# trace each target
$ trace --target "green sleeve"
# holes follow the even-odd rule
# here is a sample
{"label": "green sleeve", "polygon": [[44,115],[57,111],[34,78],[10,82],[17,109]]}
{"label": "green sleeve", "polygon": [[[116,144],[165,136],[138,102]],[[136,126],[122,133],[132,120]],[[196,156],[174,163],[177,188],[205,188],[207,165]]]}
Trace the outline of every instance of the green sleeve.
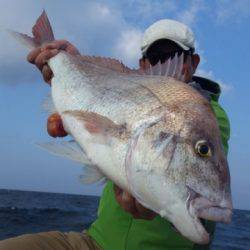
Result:
{"label": "green sleeve", "polygon": [[228,154],[228,142],[230,138],[230,125],[229,120],[226,113],[223,109],[219,104],[219,103],[213,100],[212,99],[211,104],[213,109],[215,113],[218,123],[221,134],[222,143],[224,148],[225,153]]}

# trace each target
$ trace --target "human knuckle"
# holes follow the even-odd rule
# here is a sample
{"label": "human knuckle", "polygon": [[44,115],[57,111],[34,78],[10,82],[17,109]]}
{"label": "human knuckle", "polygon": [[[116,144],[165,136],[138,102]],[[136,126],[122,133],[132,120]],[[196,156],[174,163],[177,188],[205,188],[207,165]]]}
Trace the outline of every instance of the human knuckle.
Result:
{"label": "human knuckle", "polygon": [[38,56],[35,60],[35,64],[40,70],[41,68],[41,63],[42,65],[41,61],[41,58],[39,57]]}
{"label": "human knuckle", "polygon": [[32,50],[27,56],[27,58],[28,62],[33,63],[34,63],[34,62],[38,55],[39,51],[40,50],[34,49],[36,50]]}
{"label": "human knuckle", "polygon": [[60,40],[61,42],[61,43],[65,44],[69,44],[69,41],[65,39]]}
{"label": "human knuckle", "polygon": [[126,194],[122,196],[122,201],[125,203],[123,204],[127,204],[130,203],[131,199],[131,197],[127,194]]}
{"label": "human knuckle", "polygon": [[33,56],[30,52],[27,56],[27,61],[31,63],[33,62]]}
{"label": "human knuckle", "polygon": [[45,82],[49,82],[50,79],[48,75],[44,73],[43,74],[43,78]]}
{"label": "human knuckle", "polygon": [[54,51],[50,49],[51,50],[46,50],[44,53],[44,58],[43,59],[45,60],[49,60],[52,56],[53,58],[54,52]]}
{"label": "human knuckle", "polygon": [[56,114],[53,114],[49,116],[47,120],[47,122],[49,126],[53,124],[55,123],[53,122],[55,122],[57,118]]}

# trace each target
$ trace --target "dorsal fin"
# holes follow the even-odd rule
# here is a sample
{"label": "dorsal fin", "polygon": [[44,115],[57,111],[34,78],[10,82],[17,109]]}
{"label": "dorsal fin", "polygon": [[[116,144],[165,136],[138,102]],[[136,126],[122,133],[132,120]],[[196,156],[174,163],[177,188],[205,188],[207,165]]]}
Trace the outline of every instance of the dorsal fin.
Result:
{"label": "dorsal fin", "polygon": [[177,53],[176,53],[174,57],[172,59],[170,58],[163,63],[160,63],[160,60],[156,65],[152,66],[150,65],[149,69],[148,69],[143,72],[147,75],[158,75],[163,76],[172,77],[178,80],[183,81],[183,76],[182,72],[184,60],[184,53],[182,53],[179,57]]}
{"label": "dorsal fin", "polygon": [[132,69],[126,66],[120,61],[116,59],[112,58],[105,57],[95,56],[82,55],[81,57],[83,61],[85,61],[98,65],[98,66],[107,68],[115,71],[120,73],[133,74],[143,74],[143,71],[138,69]]}
{"label": "dorsal fin", "polygon": [[182,53],[179,57],[177,53],[176,53],[174,57],[169,59],[163,63],[158,62],[156,65],[152,66],[145,70],[139,69],[132,69],[126,66],[120,61],[116,59],[112,58],[103,57],[95,56],[91,56],[85,55],[81,56],[81,60],[89,62],[92,63],[101,67],[104,67],[115,71],[119,73],[132,74],[144,75],[165,76],[169,76],[181,81],[183,81],[183,76],[182,71],[184,59],[184,54]]}

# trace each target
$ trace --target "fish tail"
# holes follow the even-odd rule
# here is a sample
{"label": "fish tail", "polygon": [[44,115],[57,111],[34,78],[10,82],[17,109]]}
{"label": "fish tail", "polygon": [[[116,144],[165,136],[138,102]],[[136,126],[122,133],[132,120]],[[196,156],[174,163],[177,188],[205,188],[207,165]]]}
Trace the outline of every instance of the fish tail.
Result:
{"label": "fish tail", "polygon": [[33,37],[15,31],[9,30],[8,31],[13,37],[27,47],[31,49],[38,47],[47,42],[55,40],[52,28],[50,24],[49,20],[45,11],[43,10],[42,14],[40,15],[32,29],[32,31]]}

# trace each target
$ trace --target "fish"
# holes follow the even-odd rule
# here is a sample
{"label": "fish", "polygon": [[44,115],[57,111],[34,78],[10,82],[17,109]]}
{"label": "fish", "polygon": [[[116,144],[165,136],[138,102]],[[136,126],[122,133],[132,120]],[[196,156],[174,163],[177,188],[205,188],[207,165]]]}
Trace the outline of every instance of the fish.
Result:
{"label": "fish", "polygon": [[[47,62],[53,72],[53,77],[51,83],[51,95],[52,103],[50,108],[61,116],[64,129],[73,139],[69,141],[52,142],[41,144],[45,148],[54,154],[63,156],[83,164],[85,171],[81,177],[82,183],[92,183],[108,179],[113,181],[116,185],[132,194],[142,205],[154,211],[174,225],[177,230],[185,237],[195,243],[206,244],[211,240],[200,219],[205,219],[227,223],[231,221],[233,207],[232,203],[230,183],[230,174],[227,159],[222,144],[219,127],[214,113],[208,100],[197,91],[184,82],[181,72],[183,61],[183,56],[175,57],[164,64],[158,64],[150,68],[148,72],[129,68],[116,59],[90,56],[73,56],[62,50]],[[13,36],[28,47],[32,49],[55,39],[45,10],[32,28],[33,37],[18,32],[10,31]],[[171,76],[165,73],[171,71]]]}

